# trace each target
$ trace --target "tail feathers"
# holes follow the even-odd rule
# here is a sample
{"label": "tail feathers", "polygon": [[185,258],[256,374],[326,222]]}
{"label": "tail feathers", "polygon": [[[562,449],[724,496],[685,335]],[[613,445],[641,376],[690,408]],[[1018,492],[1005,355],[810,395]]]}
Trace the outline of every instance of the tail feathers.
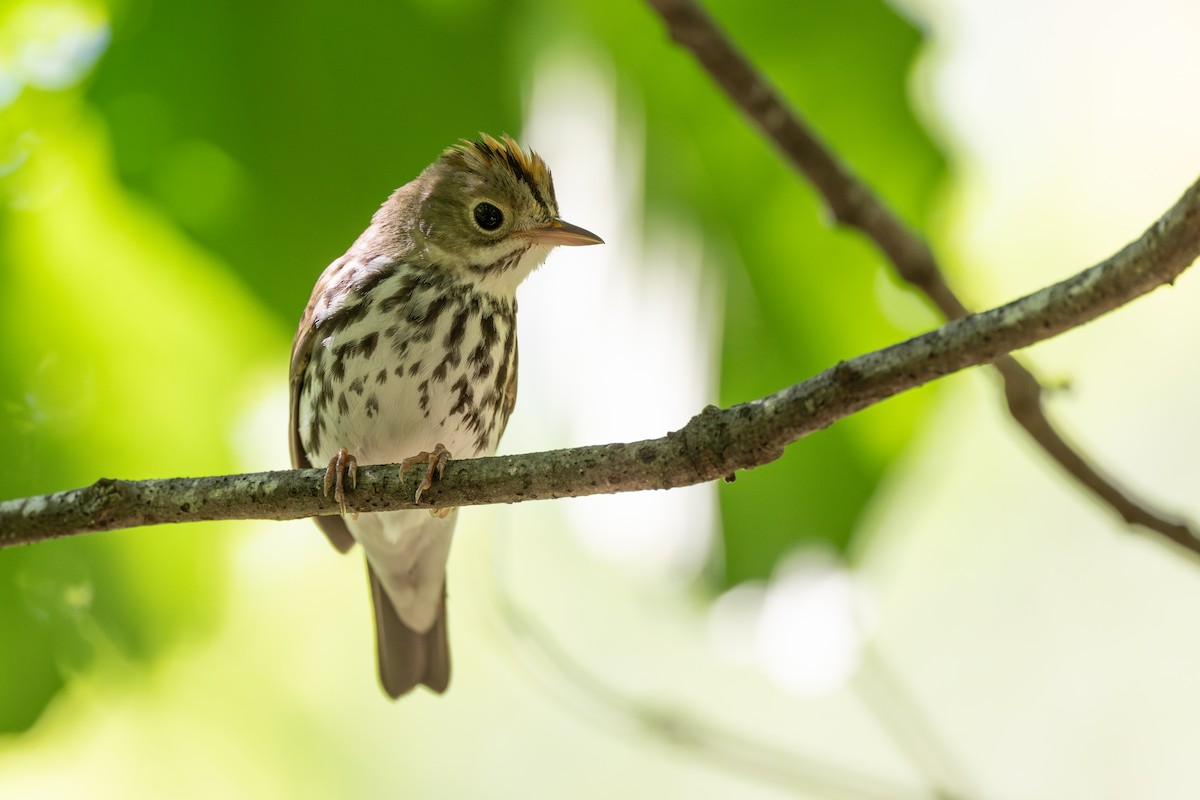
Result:
{"label": "tail feathers", "polygon": [[422,683],[439,694],[446,690],[450,676],[450,665],[446,622],[444,585],[438,616],[432,627],[426,633],[420,633],[407,626],[398,616],[373,569],[368,565],[369,580],[375,614],[379,677],[384,690],[394,700]]}

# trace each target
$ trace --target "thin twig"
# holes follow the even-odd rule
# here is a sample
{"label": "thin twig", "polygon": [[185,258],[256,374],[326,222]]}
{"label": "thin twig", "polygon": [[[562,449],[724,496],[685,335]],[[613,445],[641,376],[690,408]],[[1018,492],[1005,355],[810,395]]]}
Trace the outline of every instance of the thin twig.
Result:
{"label": "thin twig", "polygon": [[507,560],[496,559],[493,573],[498,580],[488,607],[497,615],[507,637],[537,681],[539,690],[555,692],[565,706],[571,708],[597,727],[603,723],[627,740],[630,732],[646,735],[698,758],[709,767],[797,794],[848,800],[949,800],[951,794],[922,791],[868,775],[852,768],[825,764],[821,759],[785,749],[772,742],[739,735],[716,722],[618,687],[586,661],[573,655],[541,621],[538,615],[525,610],[514,596]]}
{"label": "thin twig", "polygon": [[[421,507],[451,507],[678,487],[716,479],[778,459],[787,445],[875,403],[966,367],[984,364],[1089,321],[1161,285],[1172,283],[1200,254],[1200,180],[1139,238],[1106,260],[1070,278],[995,309],[954,320],[933,331],[889,347],[845,361],[809,379],[764,398],[722,409],[710,406],[679,430],[657,439],[521,455],[450,462],[441,480],[423,494]],[[88,487],[53,494],[0,502],[0,548],[87,532],[161,523],[221,519],[288,519],[337,513],[336,503],[320,494],[323,470],[300,470],[244,475],[138,481],[102,480]],[[422,469],[414,466],[401,480],[398,465],[363,467],[346,506],[353,512],[374,512],[418,507],[413,500]],[[1170,539],[1198,554],[1200,543],[1183,524],[1170,529]]]}
{"label": "thin twig", "polygon": [[886,658],[876,643],[866,642],[858,671],[850,687],[874,718],[896,748],[921,772],[940,800],[981,797],[982,793],[973,787],[947,743],[942,742],[926,713],[915,700],[910,690],[893,672]]}
{"label": "thin twig", "polygon": [[[665,21],[673,40],[688,48],[721,88],[820,192],[837,223],[858,229],[884,253],[902,279],[926,295],[947,319],[958,319],[970,313],[950,287],[929,245],[901,221],[867,185],[843,165],[741,52],[695,0],[647,0]],[[1011,356],[1002,356],[993,363],[1005,382],[1005,398],[1011,415],[1039,446],[1070,475],[1113,509],[1129,524],[1144,527],[1179,543],[1191,542],[1199,535],[1180,520],[1152,509],[1106,476],[1059,433],[1047,417],[1042,404],[1043,388],[1035,376]]]}

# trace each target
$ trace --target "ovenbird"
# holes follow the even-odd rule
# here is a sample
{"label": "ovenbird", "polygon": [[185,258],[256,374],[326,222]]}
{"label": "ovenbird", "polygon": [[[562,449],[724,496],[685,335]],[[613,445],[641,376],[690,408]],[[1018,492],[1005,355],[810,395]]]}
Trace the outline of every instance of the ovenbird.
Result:
{"label": "ovenbird", "polygon": [[357,541],[364,549],[375,614],[379,677],[385,692],[395,699],[421,683],[440,693],[447,688],[450,670],[445,605],[446,564],[456,514],[418,510],[345,516],[345,492],[350,491],[357,465],[428,462],[427,488],[449,457],[467,458],[493,454],[514,406],[517,386],[516,288],[557,245],[602,244],[600,237],[560,219],[550,171],[539,156],[521,149],[512,138],[483,136],[448,148],[414,180],[395,191],[374,215],[368,229],[318,278],[293,343],[290,379],[290,448],[295,468],[328,465],[324,490],[333,487],[344,514],[315,518],[333,545],[344,553]]}

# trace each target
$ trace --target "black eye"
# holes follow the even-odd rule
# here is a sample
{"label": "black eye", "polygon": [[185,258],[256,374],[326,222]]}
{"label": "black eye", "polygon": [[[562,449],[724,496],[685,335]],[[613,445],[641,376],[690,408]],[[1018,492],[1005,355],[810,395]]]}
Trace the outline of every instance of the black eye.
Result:
{"label": "black eye", "polygon": [[480,228],[486,231],[495,231],[503,224],[504,220],[503,212],[496,206],[488,202],[481,202],[474,207],[473,213],[474,219]]}

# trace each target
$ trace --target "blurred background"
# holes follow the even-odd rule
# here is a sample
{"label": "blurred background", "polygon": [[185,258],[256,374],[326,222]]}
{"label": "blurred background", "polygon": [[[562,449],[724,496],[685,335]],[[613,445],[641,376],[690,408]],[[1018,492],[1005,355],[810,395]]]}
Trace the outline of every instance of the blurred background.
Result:
{"label": "blurred background", "polygon": [[[464,510],[450,563],[451,691],[388,703],[376,685],[369,599],[359,555],[339,558],[309,521],[202,524],[101,534],[0,552],[0,797],[570,797],[1191,798],[1200,790],[1200,643],[1193,636],[1200,563],[1120,523],[1050,464],[1005,415],[996,378],[979,369],[891,400],[791,446],[782,459],[716,487]],[[318,273],[356,237],[380,202],[459,137],[510,132],[551,164],[563,216],[604,236],[607,246],[559,252],[521,289],[521,394],[502,453],[662,436],[708,404],[747,401],[938,324],[856,234],[832,229],[817,197],[746,124],[643,4],[407,0],[386,4],[5,0],[0,22],[0,499],[54,491],[95,481],[285,468],[290,337]],[[713,1],[710,10],[816,129],[910,224],[931,238],[968,303],[991,307],[1076,272],[1134,239],[1200,174],[1200,6],[1187,1],[877,0]],[[1184,354],[1200,332],[1200,280],[1188,273],[1174,286],[1024,354],[1055,391],[1050,410],[1072,438],[1127,486],[1166,509],[1200,518],[1200,375]]]}

